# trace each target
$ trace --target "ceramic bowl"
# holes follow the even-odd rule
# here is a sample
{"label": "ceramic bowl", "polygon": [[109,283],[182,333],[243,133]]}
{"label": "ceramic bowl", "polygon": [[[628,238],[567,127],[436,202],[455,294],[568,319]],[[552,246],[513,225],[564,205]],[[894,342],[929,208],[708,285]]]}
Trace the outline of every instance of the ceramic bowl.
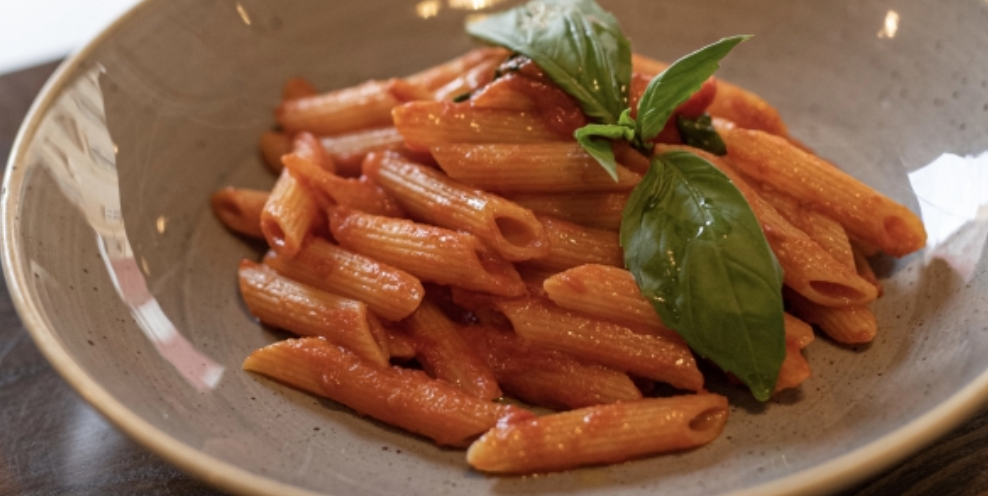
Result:
{"label": "ceramic bowl", "polygon": [[[220,186],[269,187],[274,180],[258,159],[257,136],[273,124],[272,111],[285,78],[303,74],[325,90],[416,71],[474,47],[462,29],[465,17],[509,5],[495,0],[351,1],[147,0],[64,64],[39,98],[16,143],[5,181],[2,226],[6,277],[23,320],[52,364],[89,402],[133,438],[180,467],[225,490],[238,494],[427,495],[445,494],[580,495],[816,494],[836,490],[913,453],[971,414],[988,394],[988,328],[988,274],[981,260],[983,235],[969,236],[960,254],[967,266],[917,254],[899,261],[877,259],[886,294],[875,306],[881,332],[873,345],[847,349],[820,338],[805,351],[815,375],[799,389],[762,405],[730,388],[731,418],[724,435],[705,448],[621,464],[537,477],[488,477],[469,470],[463,452],[446,449],[355,414],[348,409],[240,371],[240,363],[251,351],[277,339],[249,317],[237,293],[235,271],[241,257],[257,257],[257,249],[226,232],[208,210],[209,195]],[[921,204],[907,177],[947,152],[962,156],[988,150],[988,64],[981,63],[988,44],[988,3],[977,1],[876,0],[827,2],[700,0],[689,2],[630,0],[603,3],[618,16],[639,52],[669,60],[728,34],[751,33],[757,37],[731,54],[720,75],[762,94],[780,109],[793,134],[861,179],[918,212]]]}

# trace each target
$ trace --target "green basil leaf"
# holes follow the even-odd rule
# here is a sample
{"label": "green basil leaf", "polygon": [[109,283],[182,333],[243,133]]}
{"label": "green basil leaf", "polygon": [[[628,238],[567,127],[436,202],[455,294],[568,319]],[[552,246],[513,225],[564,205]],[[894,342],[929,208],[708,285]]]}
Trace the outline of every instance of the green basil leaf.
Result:
{"label": "green basil leaf", "polygon": [[471,35],[522,54],[530,58],[564,91],[578,101],[584,113],[600,122],[608,124],[616,123],[620,114],[628,105],[626,96],[631,77],[631,55],[630,42],[623,34],[616,18],[601,8],[592,0],[536,0],[529,3],[469,24],[466,29]]}
{"label": "green basil leaf", "polygon": [[716,42],[679,59],[651,80],[638,103],[638,139],[642,142],[649,142],[662,130],[673,111],[699,89],[706,80],[716,72],[720,61],[738,44],[752,36],[733,36]]}
{"label": "green basil leaf", "polygon": [[652,304],[665,325],[677,331],[697,353],[710,359],[723,369],[733,373],[747,385],[757,399],[764,401],[772,394],[785,353],[782,289],[782,272],[753,213],[742,195],[728,178],[709,162],[689,152],[675,151],[654,157],[649,171],[633,191],[623,214],[620,236],[627,268],[631,271],[642,293]]}
{"label": "green basil leaf", "polygon": [[613,152],[611,140],[622,139],[630,142],[634,137],[635,123],[630,116],[630,110],[626,109],[619,118],[619,124],[589,124],[576,130],[574,135],[579,145],[598,161],[600,164],[616,183],[618,180],[616,159]]}
{"label": "green basil leaf", "polygon": [[689,119],[680,115],[677,117],[677,125],[680,136],[684,144],[707,151],[715,155],[722,156],[727,155],[727,150],[726,145],[715,129],[710,115],[706,113],[694,119]]}

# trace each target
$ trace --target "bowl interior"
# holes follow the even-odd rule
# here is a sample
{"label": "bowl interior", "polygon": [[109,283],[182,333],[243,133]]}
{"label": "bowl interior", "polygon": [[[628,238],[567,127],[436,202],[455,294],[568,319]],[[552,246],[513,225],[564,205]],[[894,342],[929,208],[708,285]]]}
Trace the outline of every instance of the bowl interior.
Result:
{"label": "bowl interior", "polygon": [[[238,297],[235,273],[240,258],[257,258],[259,248],[227,233],[209,211],[208,196],[222,185],[268,188],[274,179],[258,159],[256,138],[273,124],[272,111],[285,78],[302,74],[324,90],[410,73],[455,56],[474,46],[461,27],[475,7],[508,3],[369,0],[328,4],[314,0],[274,3],[255,0],[147,0],[67,66],[40,104],[14,153],[5,202],[6,271],[23,316],[48,356],[68,380],[122,428],[180,465],[232,491],[254,493],[284,486],[258,484],[248,474],[303,490],[333,494],[649,494],[670,489],[682,494],[832,490],[904,455],[956,423],[984,394],[988,331],[979,309],[988,309],[988,275],[981,265],[966,279],[945,263],[920,257],[875,260],[885,284],[885,295],[875,306],[881,333],[872,345],[847,349],[820,338],[805,351],[815,375],[799,389],[760,405],[739,389],[714,384],[732,400],[732,417],[723,436],[706,448],[619,465],[530,478],[489,478],[468,470],[462,451],[445,450],[336,405],[240,371],[240,363],[253,350],[281,338],[255,323]],[[706,0],[687,2],[639,0],[601,3],[617,14],[636,51],[668,61],[726,35],[747,33],[757,36],[732,54],[719,75],[761,94],[780,109],[794,135],[868,184],[919,211],[906,175],[945,153],[972,154],[988,149],[988,64],[974,64],[988,47],[988,4],[981,2],[865,1],[861,2],[797,2]]]}

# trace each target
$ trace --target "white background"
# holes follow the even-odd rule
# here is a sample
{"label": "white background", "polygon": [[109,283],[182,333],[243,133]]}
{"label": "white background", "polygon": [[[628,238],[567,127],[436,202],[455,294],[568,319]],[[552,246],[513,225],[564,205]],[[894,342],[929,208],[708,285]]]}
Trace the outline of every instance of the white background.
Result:
{"label": "white background", "polygon": [[64,57],[82,45],[139,0],[0,0],[0,75]]}

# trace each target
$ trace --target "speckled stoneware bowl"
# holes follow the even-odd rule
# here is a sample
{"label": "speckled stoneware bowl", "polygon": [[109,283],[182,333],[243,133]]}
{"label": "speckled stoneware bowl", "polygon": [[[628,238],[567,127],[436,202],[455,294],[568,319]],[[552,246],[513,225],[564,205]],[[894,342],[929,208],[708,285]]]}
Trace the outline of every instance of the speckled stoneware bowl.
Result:
{"label": "speckled stoneware bowl", "polygon": [[[15,146],[3,190],[4,263],[8,282],[24,321],[51,363],[84,397],[129,435],[184,469],[232,493],[366,495],[501,494],[505,495],[814,494],[834,491],[911,454],[971,414],[988,394],[988,278],[977,233],[961,240],[966,265],[916,255],[897,262],[878,260],[887,293],[876,306],[881,336],[870,346],[847,350],[821,338],[806,350],[815,375],[801,387],[761,406],[737,388],[717,386],[734,404],[726,433],[706,448],[617,465],[530,478],[488,477],[469,470],[462,454],[355,415],[351,410],[240,371],[241,361],[253,350],[277,339],[249,317],[237,293],[235,273],[239,259],[258,255],[256,249],[226,232],[208,210],[210,192],[225,184],[267,188],[274,179],[258,161],[257,135],[272,125],[272,111],[286,77],[303,74],[325,89],[411,72],[459,54],[473,45],[462,30],[465,17],[492,1],[153,0],[142,3],[62,67],[41,95]],[[947,152],[964,155],[988,150],[988,3],[980,0],[878,0],[827,2],[763,0],[639,1],[608,2],[639,51],[666,60],[728,34],[751,33],[757,37],[732,53],[720,75],[757,91],[780,108],[795,135],[858,177],[918,212],[921,203],[906,176]]]}

